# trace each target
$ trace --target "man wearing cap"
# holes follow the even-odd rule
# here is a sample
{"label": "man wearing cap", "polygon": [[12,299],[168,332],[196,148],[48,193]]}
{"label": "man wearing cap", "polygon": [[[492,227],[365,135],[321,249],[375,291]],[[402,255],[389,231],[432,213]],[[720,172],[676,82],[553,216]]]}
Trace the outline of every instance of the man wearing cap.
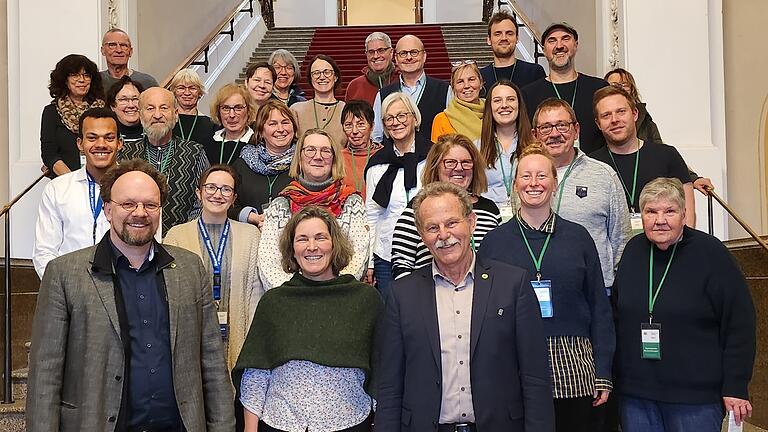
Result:
{"label": "man wearing cap", "polygon": [[486,66],[480,70],[484,83],[486,94],[494,83],[501,79],[510,80],[521,88],[546,76],[544,69],[541,65],[520,60],[515,57],[515,50],[518,40],[518,26],[514,17],[506,11],[501,10],[492,16],[488,22],[488,29],[487,44],[492,48],[494,59],[493,63]]}
{"label": "man wearing cap", "polygon": [[522,89],[523,94],[528,110],[529,116],[533,117],[539,104],[547,98],[556,97],[568,102],[574,110],[581,129],[578,139],[580,149],[587,154],[605,145],[603,136],[594,121],[592,110],[592,98],[595,91],[608,85],[606,81],[600,78],[578,73],[575,67],[575,58],[578,47],[578,32],[566,22],[551,24],[542,34],[543,47],[545,56],[549,64],[550,72],[548,76],[528,85]]}

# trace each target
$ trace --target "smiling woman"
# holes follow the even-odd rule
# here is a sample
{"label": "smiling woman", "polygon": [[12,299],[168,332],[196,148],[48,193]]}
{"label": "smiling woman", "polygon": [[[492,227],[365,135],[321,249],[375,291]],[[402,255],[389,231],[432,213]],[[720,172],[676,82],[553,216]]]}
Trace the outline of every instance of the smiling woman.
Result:
{"label": "smiling woman", "polygon": [[116,113],[118,120],[118,126],[120,135],[124,142],[134,142],[143,139],[143,130],[140,120],[138,103],[140,94],[144,89],[141,84],[132,80],[127,74],[110,87],[107,93],[106,104]]}
{"label": "smiling woman", "polygon": [[330,134],[336,142],[343,146],[347,140],[341,125],[341,116],[345,103],[336,99],[335,92],[341,83],[342,78],[340,69],[332,57],[320,53],[312,59],[307,67],[307,79],[314,91],[314,98],[304,102],[299,102],[291,106],[291,110],[295,113],[299,127],[299,135],[309,129],[316,128],[324,130]]}
{"label": "smiling woman", "polygon": [[434,143],[442,135],[450,133],[459,133],[474,141],[480,138],[483,115],[483,109],[484,99],[480,99],[480,92],[483,86],[483,82],[480,71],[474,60],[454,62],[451,78],[451,88],[455,96],[443,112],[435,116],[432,126],[431,136]]}

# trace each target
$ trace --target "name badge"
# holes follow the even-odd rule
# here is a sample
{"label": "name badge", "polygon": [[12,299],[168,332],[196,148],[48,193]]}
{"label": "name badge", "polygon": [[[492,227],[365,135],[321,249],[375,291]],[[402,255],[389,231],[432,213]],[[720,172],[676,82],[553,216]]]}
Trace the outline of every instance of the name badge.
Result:
{"label": "name badge", "polygon": [[531,283],[539,303],[541,315],[542,318],[549,318],[553,317],[553,306],[551,298],[551,280],[533,280]]}
{"label": "name badge", "polygon": [[641,346],[642,344],[641,358],[651,360],[661,360],[661,325],[657,323],[641,323]]}
{"label": "name badge", "polygon": [[515,213],[510,202],[508,200],[506,203],[502,204],[499,208],[500,214],[502,221],[502,223],[505,223],[512,219],[515,215]]}
{"label": "name badge", "polygon": [[81,167],[85,166],[86,164],[86,157],[84,153],[80,153],[79,158]]}
{"label": "name badge", "polygon": [[222,340],[226,341],[228,338],[228,312],[217,312],[220,329]]}
{"label": "name badge", "polygon": [[632,237],[633,236],[637,235],[643,232],[643,227],[641,215],[642,214],[633,212],[634,213],[630,213],[630,221],[632,233]]}

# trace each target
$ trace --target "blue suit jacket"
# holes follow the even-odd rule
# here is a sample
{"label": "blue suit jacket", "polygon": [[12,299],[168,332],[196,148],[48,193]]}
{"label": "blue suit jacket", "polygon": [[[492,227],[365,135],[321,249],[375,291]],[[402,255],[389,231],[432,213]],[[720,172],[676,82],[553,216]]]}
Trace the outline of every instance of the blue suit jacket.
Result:
{"label": "blue suit jacket", "polygon": [[[525,270],[504,263],[476,259],[470,342],[470,375],[473,405],[478,430],[482,432],[505,431],[554,432],[554,412],[546,340],[542,328],[539,307]],[[441,407],[441,355],[435,289],[430,266],[425,266],[406,277],[393,282],[379,330],[378,405],[374,426],[377,432],[412,431],[436,431]]]}

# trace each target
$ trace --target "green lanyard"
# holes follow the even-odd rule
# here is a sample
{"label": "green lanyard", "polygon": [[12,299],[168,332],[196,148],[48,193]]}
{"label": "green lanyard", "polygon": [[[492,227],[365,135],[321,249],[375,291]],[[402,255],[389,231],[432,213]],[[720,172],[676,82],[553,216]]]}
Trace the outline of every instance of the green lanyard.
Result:
{"label": "green lanyard", "polygon": [[526,246],[533,261],[534,265],[536,269],[536,274],[537,280],[541,280],[541,272],[540,272],[543,259],[545,253],[552,235],[552,233],[548,233],[542,248],[537,258],[534,253],[531,247],[522,227],[522,223],[520,220],[519,215],[515,215],[518,219],[518,226]]}
{"label": "green lanyard", "polygon": [[[400,87],[400,91],[405,93],[410,96],[414,104],[418,105],[423,94],[426,86],[426,79],[424,83],[419,90],[419,94],[414,97],[410,92],[404,92],[402,82],[401,83]],[[418,86],[420,84],[418,80],[417,81],[416,85]]]}
{"label": "green lanyard", "polygon": [[[350,152],[352,155],[352,168],[353,182],[354,180],[356,190],[362,192],[362,189],[365,183],[365,180],[363,174],[359,179],[357,176],[356,171],[356,160],[354,151],[350,146]],[[364,168],[369,161],[370,156],[371,152],[371,147],[374,143],[369,143],[367,150],[366,158]]]}
{"label": "green lanyard", "polygon": [[636,154],[634,169],[632,188],[631,194],[629,191],[622,177],[614,158],[613,154],[609,148],[608,152],[611,159],[615,168],[621,183],[630,202],[630,209],[632,213],[635,213],[634,204],[634,199],[636,191],[637,181],[637,177],[639,162],[639,154],[640,148],[638,139],[638,148]]}
{"label": "green lanyard", "polygon": [[556,210],[555,211],[558,215],[560,211],[561,200],[562,200],[565,183],[572,171],[574,164],[576,160],[576,155],[574,155],[574,158],[569,165],[564,175],[562,180],[559,185],[559,192]]}
{"label": "green lanyard", "polygon": [[271,180],[268,175],[266,176],[268,180],[268,200],[271,204],[273,186],[279,175],[280,174],[276,174]]}
{"label": "green lanyard", "polygon": [[146,157],[148,162],[153,165],[157,165],[157,167],[161,174],[164,174],[166,168],[174,149],[174,141],[172,138],[168,147],[160,160],[153,160],[150,150],[149,146],[146,147]]}
{"label": "green lanyard", "polygon": [[508,200],[511,194],[512,173],[510,173],[509,179],[507,176],[504,167],[503,161],[501,157],[502,151],[498,138],[494,137],[497,150],[499,157],[499,163],[503,178],[503,182],[506,189]]}
{"label": "green lanyard", "polygon": [[654,294],[653,289],[653,274],[654,252],[654,246],[652,243],[650,246],[649,273],[649,300],[648,304],[649,320],[651,323],[652,321],[653,310],[657,299],[670,267],[676,251],[679,241],[674,244],[674,246],[667,265]]}
{"label": "green lanyard", "polygon": [[[571,103],[570,102],[571,108],[575,109],[575,102],[576,94],[578,86],[578,77],[575,83],[575,85],[574,92]],[[557,88],[556,84],[550,81],[556,94],[558,98],[562,100],[563,99],[560,94]]]}
{"label": "green lanyard", "polygon": [[312,99],[313,103],[314,118],[315,122],[315,127],[324,130],[332,120],[335,114],[337,108],[339,104],[339,101],[336,101],[333,105],[333,109],[330,115],[325,123],[321,126],[318,119],[317,108],[317,103],[315,99]]}
{"label": "green lanyard", "polygon": [[179,129],[180,130],[181,138],[184,140],[190,140],[198,119],[198,114],[196,113],[194,120],[188,135],[185,136],[182,123],[179,119],[178,123]]}

